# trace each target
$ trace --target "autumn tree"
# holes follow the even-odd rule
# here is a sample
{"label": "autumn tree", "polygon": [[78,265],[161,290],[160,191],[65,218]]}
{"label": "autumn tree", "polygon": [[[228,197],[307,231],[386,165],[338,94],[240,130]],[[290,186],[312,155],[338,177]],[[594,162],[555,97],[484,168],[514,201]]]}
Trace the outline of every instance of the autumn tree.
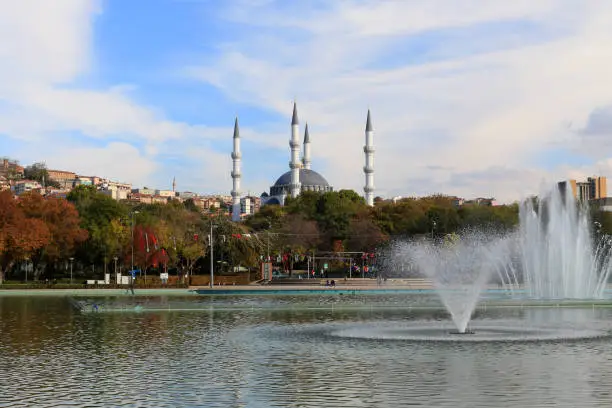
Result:
{"label": "autumn tree", "polygon": [[[223,216],[218,216],[206,221],[209,229],[211,221],[213,225],[214,245],[214,257],[215,264],[224,263],[234,266],[256,267],[260,261],[260,257],[266,253],[266,234],[258,234],[250,233],[249,229],[246,225],[239,223],[235,223]],[[208,251],[204,266],[205,270],[209,270],[210,254]]]}
{"label": "autumn tree", "polygon": [[351,220],[349,227],[349,236],[346,242],[346,249],[349,251],[369,252],[374,250],[374,249],[388,240],[388,236],[382,232],[380,228],[371,218],[364,214],[359,217]]}
{"label": "autumn tree", "polygon": [[208,227],[200,214],[179,206],[165,208],[159,215],[160,217],[155,227],[162,245],[165,249],[168,255],[169,262],[179,268],[182,272],[182,274],[188,276],[194,273],[194,269],[197,261],[205,255],[207,250],[207,243]]}
{"label": "autumn tree", "polygon": [[[283,246],[284,252],[290,255],[297,253],[301,253],[312,250],[317,248],[321,239],[318,225],[316,221],[306,219],[306,217],[300,214],[290,214],[285,217],[282,227],[278,230],[278,235]],[[294,257],[291,255],[289,269],[291,275],[294,268]]]}
{"label": "autumn tree", "polygon": [[21,208],[16,202],[10,191],[2,191],[0,194],[0,284],[3,282],[6,272],[11,270],[15,263],[26,259],[42,248],[50,243],[51,235],[46,223],[40,219],[28,218]]}
{"label": "autumn tree", "polygon": [[35,275],[37,279],[43,269],[49,266],[53,267],[56,262],[62,259],[66,259],[72,255],[78,245],[86,240],[88,236],[87,230],[81,228],[79,215],[74,205],[66,200],[55,198],[44,198],[39,194],[34,192],[20,195],[19,206],[27,218],[39,220],[45,224],[50,234],[50,241],[33,253],[32,260],[35,267]]}

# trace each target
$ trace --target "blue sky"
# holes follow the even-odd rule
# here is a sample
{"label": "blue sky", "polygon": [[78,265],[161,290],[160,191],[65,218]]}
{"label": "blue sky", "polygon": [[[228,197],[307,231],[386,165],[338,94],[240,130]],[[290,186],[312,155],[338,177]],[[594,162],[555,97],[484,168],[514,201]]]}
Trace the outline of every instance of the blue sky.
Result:
{"label": "blue sky", "polygon": [[364,128],[367,109],[371,108],[376,134],[376,192],[386,197],[445,193],[466,196],[492,196],[507,202],[536,191],[542,182],[612,171],[607,134],[612,130],[612,91],[607,70],[612,60],[610,19],[612,7],[605,2],[461,0],[401,1],[347,0],[324,2],[257,0],[212,1],[200,0],[65,0],[43,5],[33,0],[5,4],[0,17],[0,54],[5,62],[0,69],[0,154],[28,163],[45,160],[49,167],[108,177],[142,186],[168,188],[176,175],[179,190],[227,194],[231,188],[231,140],[234,115],[240,119],[243,154],[243,192],[260,193],[288,169],[291,104],[296,98],[302,126],[308,121],[313,144],[313,168],[323,174],[335,188],[352,188],[362,193]]}

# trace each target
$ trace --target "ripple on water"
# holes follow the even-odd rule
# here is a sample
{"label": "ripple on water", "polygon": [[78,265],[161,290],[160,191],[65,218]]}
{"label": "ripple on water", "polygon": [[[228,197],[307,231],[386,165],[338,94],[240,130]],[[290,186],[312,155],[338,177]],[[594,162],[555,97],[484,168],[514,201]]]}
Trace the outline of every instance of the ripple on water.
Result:
{"label": "ripple on water", "polygon": [[[424,326],[404,312],[314,311],[253,312],[102,314],[77,314],[61,299],[22,300],[13,297],[10,303],[0,297],[0,407],[89,406],[93,407],[124,406],[170,407],[185,406],[227,407],[306,407],[339,406],[390,407],[514,407],[519,406],[598,407],[609,406],[612,377],[612,345],[602,340],[531,343],[449,343],[390,341],[347,336],[346,330],[376,326],[400,330],[408,325]],[[507,316],[513,327],[529,326],[548,327],[561,312],[533,313],[496,311],[488,327],[509,325],[494,322]],[[599,331],[604,324],[590,322],[592,315],[563,316],[573,324]],[[604,310],[595,320],[603,323],[612,316]],[[268,298],[265,304],[274,306],[274,298]],[[485,312],[479,320],[485,322],[489,316]],[[231,304],[242,305],[235,298]],[[308,298],[310,305],[317,298]]]}

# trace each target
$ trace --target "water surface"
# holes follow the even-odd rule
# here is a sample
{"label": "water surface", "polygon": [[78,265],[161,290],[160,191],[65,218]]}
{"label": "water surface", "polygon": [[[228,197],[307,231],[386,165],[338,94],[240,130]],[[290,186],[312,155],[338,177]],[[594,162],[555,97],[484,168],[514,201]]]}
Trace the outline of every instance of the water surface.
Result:
{"label": "water surface", "polygon": [[[95,302],[103,312],[80,312],[67,297],[0,297],[0,407],[109,406],[175,407],[179,406],[242,407],[608,407],[612,398],[612,347],[608,338],[573,341],[465,343],[417,342],[345,337],[337,334],[345,330],[381,325],[428,325],[439,327],[447,324],[444,311],[411,309],[399,306],[430,304],[436,299],[412,295],[370,296],[164,297],[81,299],[88,306]],[[597,327],[608,325],[612,312],[609,308],[505,308],[478,311],[475,322],[502,321],[514,327],[532,326]]]}

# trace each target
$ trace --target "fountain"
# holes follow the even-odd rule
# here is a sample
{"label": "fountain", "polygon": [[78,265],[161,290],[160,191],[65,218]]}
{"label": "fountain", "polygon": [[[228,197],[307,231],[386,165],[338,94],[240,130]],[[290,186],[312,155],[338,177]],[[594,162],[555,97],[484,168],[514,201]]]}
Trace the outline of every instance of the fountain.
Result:
{"label": "fountain", "polygon": [[[591,232],[591,224],[588,209],[577,203],[570,189],[553,188],[540,195],[541,199],[535,205],[534,200],[525,200],[520,207],[519,248],[522,283],[530,297],[540,299],[598,299],[602,297],[610,272],[610,247],[606,239],[602,239],[595,246]],[[514,284],[520,283],[517,279]]]}
{"label": "fountain", "polygon": [[461,240],[448,241],[443,244],[429,241],[397,243],[396,249],[396,256],[401,256],[405,262],[413,263],[416,269],[430,278],[442,302],[449,313],[456,328],[455,334],[472,334],[467,330],[470,319],[480,297],[482,290],[489,281],[495,265],[504,254],[508,243],[506,238],[482,233],[478,231],[471,231],[463,234]]}
{"label": "fountain", "polygon": [[542,193],[537,203],[533,199],[525,200],[520,207],[520,224],[518,229],[504,235],[483,231],[469,231],[461,234],[461,239],[441,243],[430,240],[403,242],[395,244],[392,258],[405,264],[412,264],[418,272],[430,278],[436,291],[450,315],[459,335],[471,332],[466,329],[482,292],[494,275],[514,299],[526,293],[529,298],[540,300],[565,299],[602,299],[612,266],[612,247],[608,239],[602,239],[595,245],[590,228],[591,222],[587,208],[578,204],[569,190],[555,187]]}

